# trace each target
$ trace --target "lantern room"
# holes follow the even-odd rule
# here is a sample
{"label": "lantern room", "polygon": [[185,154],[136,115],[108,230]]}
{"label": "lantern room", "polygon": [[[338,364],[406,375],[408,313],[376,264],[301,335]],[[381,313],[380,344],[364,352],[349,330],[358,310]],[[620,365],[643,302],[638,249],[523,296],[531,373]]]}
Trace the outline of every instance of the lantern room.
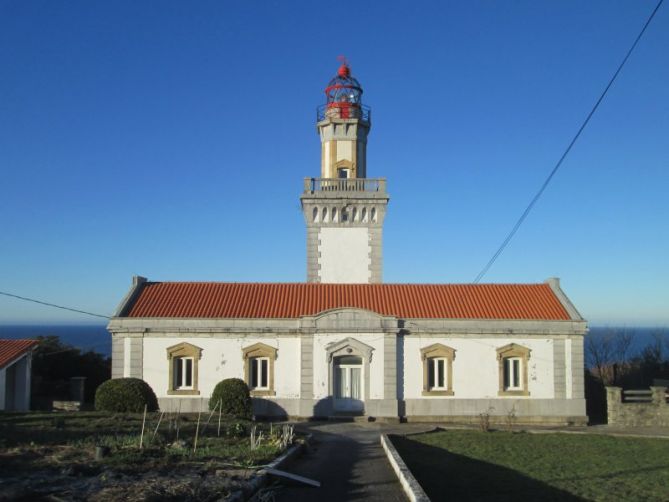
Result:
{"label": "lantern room", "polygon": [[336,75],[328,84],[325,90],[326,98],[326,103],[318,107],[317,116],[317,129],[321,138],[322,147],[321,166],[321,177],[327,179],[366,178],[366,146],[367,138],[371,125],[369,107],[362,105],[361,98],[363,91],[358,80],[352,76],[349,64],[344,58],[340,57],[341,64]]}
{"label": "lantern room", "polygon": [[345,58],[339,57],[342,63],[337,72],[336,76],[330,80],[325,89],[326,99],[326,104],[318,108],[318,121],[322,120],[327,117],[338,119],[361,119],[369,122],[369,108],[362,106],[361,98],[363,90],[358,80],[351,75],[350,67]]}

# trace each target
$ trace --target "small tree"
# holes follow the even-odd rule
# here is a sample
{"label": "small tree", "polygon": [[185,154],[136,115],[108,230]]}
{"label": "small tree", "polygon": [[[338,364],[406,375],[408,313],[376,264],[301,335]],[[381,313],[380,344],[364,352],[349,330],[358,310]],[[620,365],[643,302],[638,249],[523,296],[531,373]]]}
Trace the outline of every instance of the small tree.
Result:
{"label": "small tree", "polygon": [[145,404],[148,411],[155,411],[159,408],[156,396],[151,387],[143,380],[136,378],[119,378],[106,381],[98,387],[95,397],[95,409],[98,411],[121,412],[143,412]]}
{"label": "small tree", "polygon": [[102,354],[91,351],[83,352],[79,349],[62,341],[56,336],[40,336],[36,338],[39,342],[32,356],[32,403],[38,408],[50,408],[52,400],[57,399],[67,400],[71,398],[69,388],[69,382],[72,377],[86,377],[85,386],[85,402],[92,403],[98,386],[111,377],[111,359]]}
{"label": "small tree", "polygon": [[248,386],[243,380],[236,378],[232,378],[223,380],[217,384],[212,393],[209,403],[209,409],[214,410],[220,401],[221,409],[223,414],[245,419],[250,419],[252,416],[252,403]]}

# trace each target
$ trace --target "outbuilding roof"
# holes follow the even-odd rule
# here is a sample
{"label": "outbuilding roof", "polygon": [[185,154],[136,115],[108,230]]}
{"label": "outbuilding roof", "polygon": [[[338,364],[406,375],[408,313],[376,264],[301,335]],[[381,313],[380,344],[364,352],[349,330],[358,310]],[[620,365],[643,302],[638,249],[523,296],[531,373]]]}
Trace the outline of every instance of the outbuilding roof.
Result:
{"label": "outbuilding roof", "polygon": [[32,349],[32,347],[38,344],[38,340],[22,339],[0,339],[0,369],[1,369],[10,364],[28,351]]}
{"label": "outbuilding roof", "polygon": [[356,308],[369,310],[382,315],[408,319],[565,320],[573,319],[564,303],[569,301],[565,298],[559,298],[559,287],[555,290],[549,283],[527,284],[333,284],[307,283],[232,283],[210,282],[145,282],[141,280],[121,310],[119,317],[140,318],[237,318],[241,319],[264,318],[297,318],[339,308]]}

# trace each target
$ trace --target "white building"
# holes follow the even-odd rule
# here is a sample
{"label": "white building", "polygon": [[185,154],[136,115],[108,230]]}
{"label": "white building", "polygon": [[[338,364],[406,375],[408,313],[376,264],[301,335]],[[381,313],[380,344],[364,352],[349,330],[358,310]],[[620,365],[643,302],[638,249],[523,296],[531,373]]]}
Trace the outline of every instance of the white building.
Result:
{"label": "white building", "polygon": [[113,339],[112,377],[130,376],[145,379],[153,388],[163,409],[195,410],[206,407],[213,388],[220,380],[232,377],[244,378],[251,389],[257,416],[325,417],[347,413],[388,419],[470,421],[482,413],[505,417],[512,412],[520,422],[576,424],[585,423],[583,340],[587,324],[562,291],[556,278],[539,284],[382,284],[382,228],[388,202],[385,179],[366,178],[366,143],[371,124],[370,110],[361,103],[362,88],[344,63],[326,89],[327,103],[319,109],[317,127],[322,141],[321,178],[306,178],[301,201],[307,228],[307,283],[279,284],[150,282],[138,276],[108,327]]}
{"label": "white building", "polygon": [[26,411],[30,410],[31,374],[32,352],[38,343],[36,340],[0,339],[0,410],[9,411]]}

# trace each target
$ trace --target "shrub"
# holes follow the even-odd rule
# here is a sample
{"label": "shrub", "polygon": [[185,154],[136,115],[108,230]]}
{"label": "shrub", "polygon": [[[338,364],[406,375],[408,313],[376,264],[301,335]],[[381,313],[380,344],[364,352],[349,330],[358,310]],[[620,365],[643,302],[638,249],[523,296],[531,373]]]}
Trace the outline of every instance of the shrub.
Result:
{"label": "shrub", "polygon": [[97,390],[95,396],[95,409],[99,411],[122,412],[143,412],[145,404],[147,407],[147,411],[155,411],[159,408],[156,396],[151,387],[143,380],[136,378],[119,378],[109,380],[100,385]]}
{"label": "shrub", "polygon": [[246,429],[244,424],[240,422],[235,422],[228,425],[226,429],[226,435],[229,437],[233,437],[238,438],[247,436]]}
{"label": "shrub", "polygon": [[252,417],[252,403],[248,386],[243,380],[236,378],[232,378],[223,380],[217,384],[212,393],[209,403],[209,409],[214,410],[220,400],[222,408],[222,414],[234,416],[238,418],[249,419]]}

